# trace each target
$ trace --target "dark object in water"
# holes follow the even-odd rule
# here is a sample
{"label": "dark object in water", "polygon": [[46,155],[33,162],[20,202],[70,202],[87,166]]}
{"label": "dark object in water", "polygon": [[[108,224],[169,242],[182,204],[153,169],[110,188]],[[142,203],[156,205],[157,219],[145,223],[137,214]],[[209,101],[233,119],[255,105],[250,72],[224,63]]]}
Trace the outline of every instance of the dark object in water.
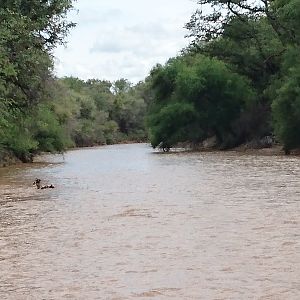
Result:
{"label": "dark object in water", "polygon": [[34,182],[33,181],[33,185],[36,185],[37,189],[42,189],[53,188],[55,187],[51,184],[52,185],[41,185],[41,179],[36,178]]}

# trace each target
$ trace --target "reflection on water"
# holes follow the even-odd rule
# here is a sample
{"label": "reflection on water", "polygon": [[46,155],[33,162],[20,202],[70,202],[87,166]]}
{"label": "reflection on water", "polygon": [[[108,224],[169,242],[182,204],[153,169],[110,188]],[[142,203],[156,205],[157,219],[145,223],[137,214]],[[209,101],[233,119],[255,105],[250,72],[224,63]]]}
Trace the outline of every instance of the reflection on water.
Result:
{"label": "reflection on water", "polygon": [[[63,156],[44,157],[48,162],[0,169],[0,299],[234,299],[300,299],[300,182],[300,160],[294,157],[249,156],[232,153],[183,153],[155,154],[147,145],[121,145],[72,151]],[[37,177],[44,179],[45,184],[53,184],[57,187],[52,190],[37,190],[32,187],[32,181]]]}

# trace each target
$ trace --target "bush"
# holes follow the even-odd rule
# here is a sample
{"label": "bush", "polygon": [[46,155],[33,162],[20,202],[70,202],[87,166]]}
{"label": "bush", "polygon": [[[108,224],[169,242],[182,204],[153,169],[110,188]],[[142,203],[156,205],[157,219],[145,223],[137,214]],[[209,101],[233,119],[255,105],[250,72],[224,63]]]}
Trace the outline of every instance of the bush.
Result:
{"label": "bush", "polygon": [[[235,122],[243,111],[249,108],[254,102],[254,93],[251,88],[249,82],[243,77],[235,73],[224,63],[216,59],[206,57],[202,55],[180,57],[169,62],[163,67],[159,67],[152,72],[153,76],[152,86],[155,93],[155,100],[151,108],[147,123],[149,128],[151,142],[154,148],[161,143],[171,147],[179,142],[190,142],[195,143],[200,142],[207,138],[216,135],[220,145],[234,144],[234,126]],[[165,86],[168,86],[168,92],[165,92]],[[171,86],[169,82],[173,83]]]}
{"label": "bush", "polygon": [[276,136],[283,143],[286,153],[293,149],[300,147],[300,61],[299,48],[295,47],[288,50],[285,56],[285,59],[283,67],[283,71],[285,75],[280,82],[278,89],[276,91],[276,97],[272,105],[273,121]]}

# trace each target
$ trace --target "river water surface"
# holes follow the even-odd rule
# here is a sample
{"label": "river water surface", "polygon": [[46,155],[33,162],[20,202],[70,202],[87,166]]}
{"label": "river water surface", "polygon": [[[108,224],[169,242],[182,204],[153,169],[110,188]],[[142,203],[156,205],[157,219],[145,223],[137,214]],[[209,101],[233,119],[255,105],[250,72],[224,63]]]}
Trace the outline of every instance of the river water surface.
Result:
{"label": "river water surface", "polygon": [[[0,174],[0,299],[265,299],[300,299],[300,159],[295,157],[241,155],[236,153],[176,153],[164,154],[154,153],[148,145],[119,145],[71,151],[63,156],[45,156],[41,162],[1,169]],[[57,188],[46,190],[35,190],[31,184],[36,177],[43,179],[45,184],[54,184]]]}

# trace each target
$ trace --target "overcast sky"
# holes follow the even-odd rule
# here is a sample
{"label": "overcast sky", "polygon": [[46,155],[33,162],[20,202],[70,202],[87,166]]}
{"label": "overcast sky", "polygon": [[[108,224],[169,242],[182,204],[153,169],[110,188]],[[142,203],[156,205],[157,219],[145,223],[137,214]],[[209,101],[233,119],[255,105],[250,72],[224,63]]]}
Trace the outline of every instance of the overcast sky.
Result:
{"label": "overcast sky", "polygon": [[181,49],[188,44],[188,40],[184,37],[187,32],[183,27],[197,7],[196,0],[89,0],[79,0],[74,4],[78,12],[70,12],[70,19],[78,24],[71,32],[67,39],[67,48],[61,47],[55,50],[56,62],[56,73],[59,77],[72,75],[84,79],[92,78],[105,79],[113,81],[122,78],[127,78],[132,82],[136,82],[145,78],[156,63],[165,63],[167,59],[178,54]]}

